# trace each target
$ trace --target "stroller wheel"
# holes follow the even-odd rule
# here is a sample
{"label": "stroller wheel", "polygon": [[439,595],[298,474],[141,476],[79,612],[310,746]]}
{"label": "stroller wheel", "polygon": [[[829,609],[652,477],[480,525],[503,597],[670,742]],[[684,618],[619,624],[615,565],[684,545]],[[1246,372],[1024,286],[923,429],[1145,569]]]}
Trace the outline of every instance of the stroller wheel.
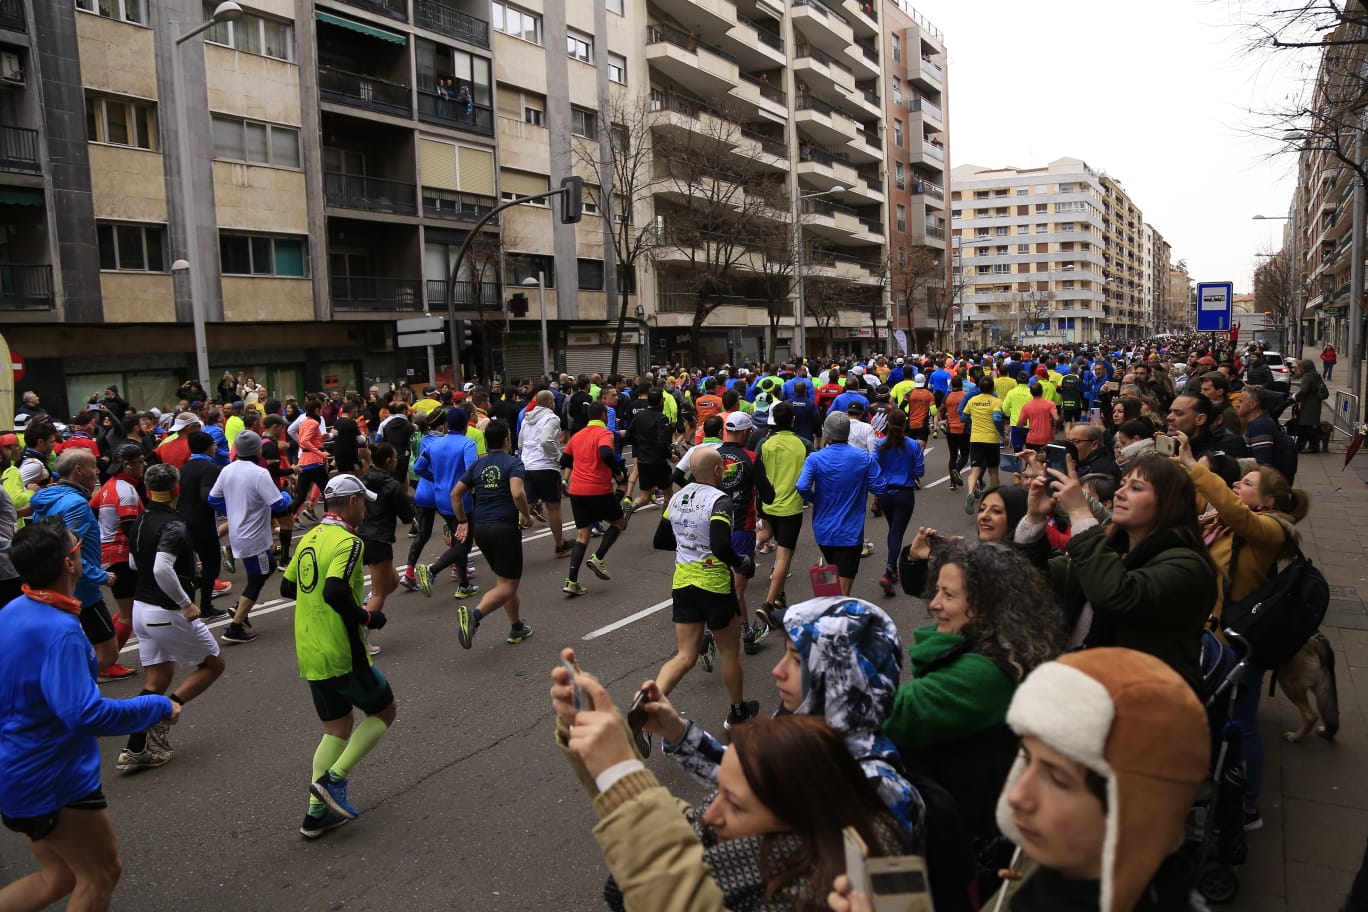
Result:
{"label": "stroller wheel", "polygon": [[1197,890],[1208,902],[1222,904],[1232,902],[1238,893],[1239,883],[1235,872],[1228,866],[1213,862],[1206,865],[1199,874],[1197,880]]}

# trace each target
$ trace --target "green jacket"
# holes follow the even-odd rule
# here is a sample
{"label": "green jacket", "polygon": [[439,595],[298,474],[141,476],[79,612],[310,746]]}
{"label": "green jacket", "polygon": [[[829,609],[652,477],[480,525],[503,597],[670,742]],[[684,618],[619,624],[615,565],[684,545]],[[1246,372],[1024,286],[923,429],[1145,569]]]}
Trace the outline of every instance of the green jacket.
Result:
{"label": "green jacket", "polygon": [[1003,723],[1015,688],[1014,683],[989,658],[972,651],[964,651],[946,661],[950,653],[965,649],[963,635],[938,632],[933,624],[914,630],[914,642],[908,650],[914,677],[896,691],[893,710],[884,723],[884,729],[902,752],[911,752],[923,747],[955,741],[983,732]]}

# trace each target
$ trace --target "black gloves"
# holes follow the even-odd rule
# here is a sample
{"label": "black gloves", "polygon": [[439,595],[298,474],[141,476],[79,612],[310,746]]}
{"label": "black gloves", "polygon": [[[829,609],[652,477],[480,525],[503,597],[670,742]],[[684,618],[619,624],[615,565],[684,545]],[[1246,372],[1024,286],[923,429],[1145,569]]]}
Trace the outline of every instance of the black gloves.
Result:
{"label": "black gloves", "polygon": [[383,628],[387,622],[387,617],[383,611],[377,611],[373,612],[368,612],[368,620],[367,627],[372,630],[378,630]]}
{"label": "black gloves", "polygon": [[735,570],[748,579],[754,578],[756,571],[756,565],[753,557],[748,555],[741,558],[740,562],[734,567]]}

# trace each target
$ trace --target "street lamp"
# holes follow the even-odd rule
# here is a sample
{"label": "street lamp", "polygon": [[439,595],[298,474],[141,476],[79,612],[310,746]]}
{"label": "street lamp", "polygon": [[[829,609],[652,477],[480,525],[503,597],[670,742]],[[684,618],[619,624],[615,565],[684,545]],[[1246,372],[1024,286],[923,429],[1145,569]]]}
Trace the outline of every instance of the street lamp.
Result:
{"label": "street lamp", "polygon": [[834,193],[844,192],[847,188],[839,184],[825,190],[804,194],[799,193],[797,184],[795,179],[794,231],[793,236],[793,259],[796,281],[796,331],[802,355],[806,356],[806,344],[805,321],[806,312],[804,286],[804,274],[802,269],[801,254],[802,250],[801,237],[802,220],[801,201]]}
{"label": "street lamp", "polygon": [[[1294,357],[1301,359],[1301,328],[1304,315],[1304,304],[1302,300],[1301,265],[1300,246],[1298,237],[1299,221],[1295,216],[1268,216],[1261,214],[1252,215],[1252,220],[1279,220],[1292,222],[1292,236],[1290,245],[1285,245],[1290,260],[1289,267],[1289,282],[1292,292],[1290,337],[1289,341]],[[1296,139],[1296,133],[1285,134],[1284,139]]]}
{"label": "street lamp", "polygon": [[547,322],[544,295],[544,272],[539,269],[536,278],[527,277],[520,284],[529,287],[536,286],[538,290],[543,372],[549,383],[552,373],[549,351]]}
{"label": "street lamp", "polygon": [[[193,203],[193,187],[188,129],[186,90],[181,54],[183,43],[221,23],[235,21],[243,16],[243,8],[232,0],[225,0],[216,6],[209,20],[175,38],[172,58],[178,155],[180,172],[180,198],[185,257],[172,263],[172,272],[189,272],[190,299],[196,357],[196,369],[206,390],[211,381],[209,373],[205,324],[205,268],[191,268],[198,225],[197,217],[198,209]],[[172,34],[176,34],[179,24],[178,16],[172,14],[168,19]]]}

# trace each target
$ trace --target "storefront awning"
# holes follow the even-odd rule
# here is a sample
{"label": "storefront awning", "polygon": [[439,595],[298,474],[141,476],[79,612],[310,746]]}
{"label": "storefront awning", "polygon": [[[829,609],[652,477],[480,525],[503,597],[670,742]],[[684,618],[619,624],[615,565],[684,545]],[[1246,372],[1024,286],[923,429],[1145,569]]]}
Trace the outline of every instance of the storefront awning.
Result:
{"label": "storefront awning", "polygon": [[24,189],[6,188],[8,189],[0,189],[0,205],[10,205],[43,206],[43,197],[41,191]]}
{"label": "storefront awning", "polygon": [[372,37],[402,45],[407,45],[407,40],[404,35],[344,17],[325,12],[320,10],[315,10],[315,17],[319,21],[351,30]]}

